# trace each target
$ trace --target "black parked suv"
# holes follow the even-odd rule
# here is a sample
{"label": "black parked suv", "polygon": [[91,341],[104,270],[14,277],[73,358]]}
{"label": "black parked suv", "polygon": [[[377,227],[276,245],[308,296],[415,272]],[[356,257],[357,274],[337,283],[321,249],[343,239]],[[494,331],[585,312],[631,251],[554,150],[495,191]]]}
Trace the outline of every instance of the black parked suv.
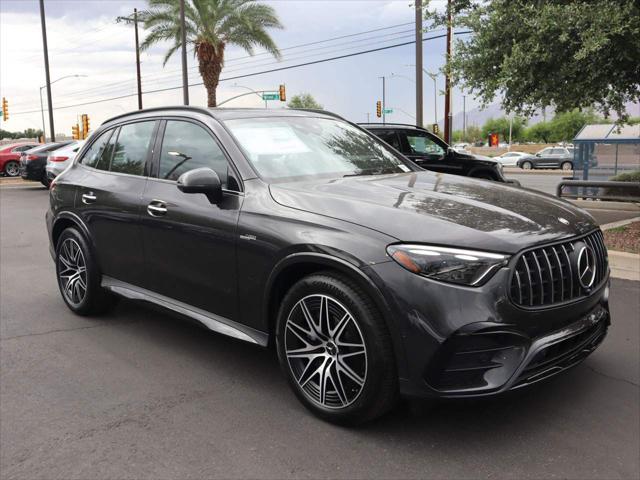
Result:
{"label": "black parked suv", "polygon": [[45,186],[49,186],[49,181],[46,175],[46,169],[47,159],[52,152],[73,142],[71,141],[63,141],[49,143],[37,146],[29,150],[22,152],[20,159],[20,174],[23,179],[28,180],[39,181]]}
{"label": "black parked suv", "polygon": [[465,152],[452,148],[445,142],[437,136],[425,129],[410,125],[373,123],[360,125],[377,136],[388,144],[425,169],[433,171],[496,181],[501,182],[507,182],[503,174],[503,167],[501,163],[490,158]]}
{"label": "black parked suv", "polygon": [[150,302],[201,322],[211,330],[262,346],[275,344],[280,362],[297,397],[313,412],[329,421],[350,423],[366,421],[390,409],[398,395],[464,397],[495,394],[534,383],[573,366],[593,351],[604,338],[609,323],[607,258],[601,232],[587,213],[551,196],[491,182],[424,171],[366,131],[328,113],[281,110],[208,109],[175,107],[139,111],[110,119],[91,136],[70,167],[53,181],[46,218],[61,296],[72,311],[84,315],[101,312],[113,305],[114,295]]}

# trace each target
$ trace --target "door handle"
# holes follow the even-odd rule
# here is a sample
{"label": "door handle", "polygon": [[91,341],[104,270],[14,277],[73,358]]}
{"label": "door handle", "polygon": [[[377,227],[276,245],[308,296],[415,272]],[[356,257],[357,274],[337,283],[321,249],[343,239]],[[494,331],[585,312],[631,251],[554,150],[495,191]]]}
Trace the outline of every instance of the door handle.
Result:
{"label": "door handle", "polygon": [[167,212],[167,208],[165,203],[160,201],[154,200],[147,206],[147,213],[151,216],[157,217],[165,215]]}
{"label": "door handle", "polygon": [[85,204],[89,204],[94,203],[97,199],[97,197],[92,193],[94,192],[90,192],[82,195],[82,202]]}

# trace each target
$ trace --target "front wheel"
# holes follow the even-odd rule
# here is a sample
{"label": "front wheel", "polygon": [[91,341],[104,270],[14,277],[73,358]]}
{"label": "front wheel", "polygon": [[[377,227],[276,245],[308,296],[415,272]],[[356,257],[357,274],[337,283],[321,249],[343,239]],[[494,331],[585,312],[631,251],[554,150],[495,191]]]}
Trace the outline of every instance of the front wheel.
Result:
{"label": "front wheel", "polygon": [[4,173],[9,177],[15,177],[19,175],[19,166],[18,162],[14,161],[10,161],[5,164]]}
{"label": "front wheel", "polygon": [[561,165],[561,169],[564,171],[569,171],[573,169],[572,163],[567,161],[568,162],[563,162]]}
{"label": "front wheel", "polygon": [[526,161],[521,164],[521,168],[525,170],[530,170],[534,167],[533,166],[532,162],[528,161]]}
{"label": "front wheel", "polygon": [[357,424],[378,417],[391,408],[397,396],[397,375],[390,337],[380,313],[369,296],[350,280],[330,273],[312,275],[304,278],[294,285],[284,298],[279,312],[276,336],[279,361],[294,391],[303,404],[316,415],[331,422],[343,424]]}

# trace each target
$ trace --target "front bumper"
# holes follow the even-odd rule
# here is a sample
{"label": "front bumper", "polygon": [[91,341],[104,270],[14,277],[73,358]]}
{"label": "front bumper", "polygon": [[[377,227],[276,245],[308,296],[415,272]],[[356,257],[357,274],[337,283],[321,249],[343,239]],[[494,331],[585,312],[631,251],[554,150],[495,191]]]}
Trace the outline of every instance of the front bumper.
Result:
{"label": "front bumper", "polygon": [[402,352],[396,345],[398,359],[401,393],[406,396],[425,397],[470,397],[491,395],[532,384],[561,372],[578,363],[595,350],[605,337],[610,320],[608,302],[608,280],[589,296],[570,304],[534,310],[521,309],[510,301],[508,293],[509,268],[502,269],[485,285],[474,288],[436,282],[410,273],[392,261],[373,266],[374,278],[384,295],[392,316],[391,323],[400,331]]}

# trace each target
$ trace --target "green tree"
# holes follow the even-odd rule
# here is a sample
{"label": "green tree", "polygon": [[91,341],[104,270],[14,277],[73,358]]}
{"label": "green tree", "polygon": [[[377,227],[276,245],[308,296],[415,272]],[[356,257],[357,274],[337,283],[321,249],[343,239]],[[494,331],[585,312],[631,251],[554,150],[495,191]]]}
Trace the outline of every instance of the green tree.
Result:
{"label": "green tree", "polygon": [[[495,119],[492,118],[486,121],[482,128],[482,138],[488,138],[489,133],[498,133],[501,141],[507,142],[509,139],[510,120],[507,116]],[[525,118],[515,116],[511,126],[511,135],[512,141],[519,141],[523,139],[526,122]]]}
{"label": "green tree", "polygon": [[[621,0],[614,2],[607,0],[494,0],[489,2],[477,0],[461,0],[453,2],[455,25],[471,29],[474,34],[458,40],[450,67],[454,79],[466,89],[475,92],[486,105],[496,97],[501,97],[504,110],[528,116],[541,107],[552,106],[559,112],[594,106],[607,115],[614,110],[622,121],[626,120],[625,103],[640,101],[640,3],[636,0]],[[438,24],[445,23],[446,16],[428,10],[426,15]]]}
{"label": "green tree", "polygon": [[591,123],[601,123],[602,119],[595,114],[593,110],[581,111],[576,110],[568,112],[562,112],[555,115],[551,122],[551,142],[572,141],[576,135],[584,125]]}
{"label": "green tree", "polygon": [[287,106],[290,108],[302,108],[319,109],[323,109],[322,105],[316,101],[312,95],[308,93],[302,93],[297,95],[292,96],[291,100],[288,102]]}
{"label": "green tree", "polygon": [[[253,0],[185,0],[186,43],[194,46],[194,54],[198,61],[199,70],[207,92],[207,102],[209,107],[216,107],[216,92],[224,62],[225,48],[229,45],[239,46],[252,56],[256,47],[264,49],[275,57],[280,59],[280,52],[267,30],[274,28],[283,28],[272,6],[260,4]],[[151,31],[140,47],[146,49],[157,43],[169,41],[173,44],[166,53],[163,65],[182,47],[179,8],[180,0],[149,0],[149,10],[142,16],[145,28]]]}
{"label": "green tree", "polygon": [[463,130],[457,130],[452,133],[452,137],[454,142],[460,142],[473,143],[482,139],[482,131],[478,126],[471,125],[466,128],[463,136]]}
{"label": "green tree", "polygon": [[525,139],[528,141],[533,142],[550,143],[552,136],[552,127],[550,123],[543,121],[533,125],[526,129],[525,134]]}

